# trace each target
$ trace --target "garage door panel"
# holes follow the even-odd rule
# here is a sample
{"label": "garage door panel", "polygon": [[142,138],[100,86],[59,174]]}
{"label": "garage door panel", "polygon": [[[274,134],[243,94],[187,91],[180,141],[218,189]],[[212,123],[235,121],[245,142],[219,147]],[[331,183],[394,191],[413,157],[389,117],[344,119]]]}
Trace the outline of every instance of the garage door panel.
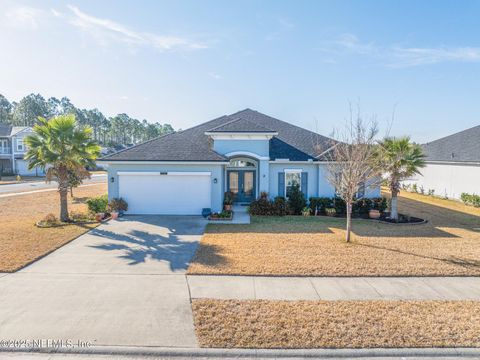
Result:
{"label": "garage door panel", "polygon": [[207,208],[211,207],[211,184],[209,175],[155,175],[138,174],[134,175],[119,175],[119,193],[128,203],[129,207],[128,214],[159,214],[182,215],[200,215],[203,208]]}

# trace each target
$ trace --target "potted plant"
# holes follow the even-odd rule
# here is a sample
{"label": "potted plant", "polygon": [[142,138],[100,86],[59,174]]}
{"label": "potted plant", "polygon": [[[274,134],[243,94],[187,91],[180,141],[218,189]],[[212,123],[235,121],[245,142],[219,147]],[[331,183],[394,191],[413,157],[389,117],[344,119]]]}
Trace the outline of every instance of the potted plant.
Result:
{"label": "potted plant", "polygon": [[379,219],[381,215],[380,211],[376,209],[370,209],[369,212],[369,218],[374,219]]}
{"label": "potted plant", "polygon": [[105,217],[105,213],[107,210],[108,200],[108,196],[106,195],[96,197],[87,199],[87,205],[90,212],[90,213],[95,214],[95,218],[97,222],[100,222]]}
{"label": "potted plant", "polygon": [[234,200],[234,194],[231,192],[225,192],[224,196],[224,200],[223,205],[224,203],[224,210],[229,211],[231,211]]}
{"label": "potted plant", "polygon": [[123,215],[124,211],[128,211],[128,205],[126,201],[122,198],[112,198],[108,203],[108,208],[110,211],[112,218],[112,219],[116,219],[120,216]]}

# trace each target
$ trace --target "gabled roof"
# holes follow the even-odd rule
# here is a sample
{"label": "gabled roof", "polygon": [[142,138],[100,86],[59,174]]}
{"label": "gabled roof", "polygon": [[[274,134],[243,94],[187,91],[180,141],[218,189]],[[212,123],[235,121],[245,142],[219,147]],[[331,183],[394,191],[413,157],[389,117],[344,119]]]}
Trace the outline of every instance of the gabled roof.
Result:
{"label": "gabled roof", "polygon": [[217,126],[207,131],[207,133],[275,133],[275,131],[267,128],[259,124],[250,121],[240,117],[219,126]]}
{"label": "gabled roof", "polygon": [[325,160],[321,155],[334,144],[333,140],[302,128],[266,115],[250,109],[246,109],[230,115],[225,115],[194,127],[176,133],[168,134],[105,157],[99,160],[112,161],[227,161],[228,159],[212,150],[212,139],[204,133],[216,130],[223,133],[227,129],[233,132],[239,132],[239,129],[258,130],[279,133],[270,140],[270,160],[289,158],[296,161],[317,160]]}
{"label": "gabled roof", "polygon": [[24,131],[31,131],[32,129],[31,127],[25,126],[13,126],[10,135],[12,136]]}
{"label": "gabled roof", "polygon": [[2,137],[6,137],[10,136],[11,131],[12,127],[11,125],[7,124],[0,123],[0,136]]}
{"label": "gabled roof", "polygon": [[460,162],[480,162],[480,125],[475,127],[459,132],[423,145],[423,149],[425,153],[427,161],[437,161]]}

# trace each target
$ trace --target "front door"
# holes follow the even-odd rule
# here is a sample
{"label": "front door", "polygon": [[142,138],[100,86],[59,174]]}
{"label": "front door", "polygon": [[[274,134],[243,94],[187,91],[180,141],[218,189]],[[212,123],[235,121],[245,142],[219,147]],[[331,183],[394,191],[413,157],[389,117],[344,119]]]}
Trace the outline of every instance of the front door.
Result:
{"label": "front door", "polygon": [[255,170],[227,170],[227,190],[233,193],[235,197],[235,202],[252,202],[255,198]]}

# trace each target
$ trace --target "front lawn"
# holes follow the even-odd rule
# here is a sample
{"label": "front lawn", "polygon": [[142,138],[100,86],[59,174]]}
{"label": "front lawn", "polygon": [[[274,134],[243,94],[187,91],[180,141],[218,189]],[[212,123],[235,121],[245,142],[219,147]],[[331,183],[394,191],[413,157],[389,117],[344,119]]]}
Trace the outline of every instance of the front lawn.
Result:
{"label": "front lawn", "polygon": [[353,241],[349,244],[344,241],[345,220],[325,217],[253,217],[251,225],[231,225],[209,224],[194,258],[188,270],[189,274],[289,275],[336,276],[393,276],[480,275],[480,209],[465,206],[460,203],[431,198],[415,194],[403,193],[399,200],[399,212],[427,219],[429,223],[420,225],[393,225],[358,219],[353,221]]}
{"label": "front lawn", "polygon": [[480,347],[480,302],[472,301],[275,301],[253,300],[206,300],[193,300],[192,304],[196,334],[200,345],[204,347],[231,348],[341,348],[444,347]]}
{"label": "front lawn", "polygon": [[[0,272],[10,272],[15,271],[36,259],[54,250],[96,226],[96,224],[82,225],[73,225],[51,228],[39,228],[34,225],[49,213],[59,216],[59,195],[56,190],[36,193],[0,198]],[[69,210],[86,212],[87,208],[85,202],[88,197],[96,196],[106,193],[106,184],[96,184],[78,188],[74,190],[75,197],[72,201],[69,195]]]}

